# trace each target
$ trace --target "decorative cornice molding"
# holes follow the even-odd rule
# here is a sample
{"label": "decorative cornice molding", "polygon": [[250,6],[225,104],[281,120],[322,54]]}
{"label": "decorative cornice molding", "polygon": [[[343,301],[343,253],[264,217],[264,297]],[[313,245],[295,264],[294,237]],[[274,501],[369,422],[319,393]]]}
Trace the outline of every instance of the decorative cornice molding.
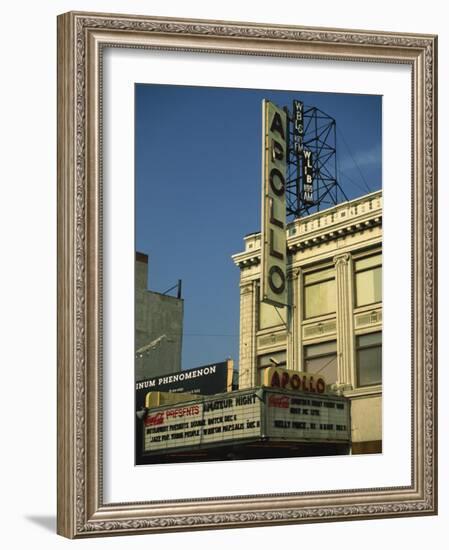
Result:
{"label": "decorative cornice molding", "polygon": [[91,16],[80,14],[77,19],[82,29],[98,29],[128,31],[135,31],[145,33],[181,34],[192,36],[211,36],[230,37],[301,42],[313,42],[333,44],[347,44],[391,47],[416,48],[432,48],[433,42],[431,37],[407,35],[393,35],[389,33],[362,31],[350,31],[335,29],[315,29],[296,27],[267,26],[260,24],[234,22],[216,22],[180,20],[157,18],[150,20],[125,16],[119,16],[112,19],[108,16]]}
{"label": "decorative cornice molding", "polygon": [[[324,231],[315,235],[305,235],[290,237],[287,241],[287,247],[288,253],[293,254],[299,251],[328,243],[358,232],[370,228],[382,225],[382,216],[377,214],[372,220],[367,220],[362,224],[355,222],[338,229],[333,228],[330,226]],[[259,264],[261,260],[261,255],[260,248],[250,252],[247,251],[233,255],[234,263],[242,269]]]}
{"label": "decorative cornice molding", "polygon": [[431,511],[430,501],[420,500],[412,503],[396,503],[380,502],[375,504],[349,505],[318,507],[306,507],[299,509],[271,510],[248,512],[238,512],[203,514],[197,514],[159,517],[152,519],[135,519],[127,521],[91,521],[85,525],[86,533],[119,531],[136,530],[152,530],[165,529],[179,530],[190,529],[194,527],[202,527],[217,528],[221,526],[253,526],[277,523],[282,524],[317,519],[328,520],[356,518],[360,519],[372,517],[376,515],[385,516],[407,516],[413,513]]}

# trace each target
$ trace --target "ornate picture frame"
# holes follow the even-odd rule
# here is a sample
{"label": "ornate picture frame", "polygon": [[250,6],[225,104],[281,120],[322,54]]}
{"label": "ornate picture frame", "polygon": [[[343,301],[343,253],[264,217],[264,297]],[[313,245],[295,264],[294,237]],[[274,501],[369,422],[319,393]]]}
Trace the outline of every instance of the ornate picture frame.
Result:
{"label": "ornate picture frame", "polygon": [[[281,26],[246,23],[71,12],[58,17],[58,527],[58,533],[69,538],[96,536],[271,525],[325,521],[428,515],[437,514],[437,286],[436,186],[437,182],[437,37],[428,35]],[[402,64],[411,68],[412,174],[411,232],[412,242],[411,380],[411,484],[403,486],[237,496],[222,496],[188,499],[154,500],[150,493],[146,502],[104,502],[103,438],[103,197],[102,104],[103,76],[103,54],[106,47],[224,55],[259,56],[366,63]]]}

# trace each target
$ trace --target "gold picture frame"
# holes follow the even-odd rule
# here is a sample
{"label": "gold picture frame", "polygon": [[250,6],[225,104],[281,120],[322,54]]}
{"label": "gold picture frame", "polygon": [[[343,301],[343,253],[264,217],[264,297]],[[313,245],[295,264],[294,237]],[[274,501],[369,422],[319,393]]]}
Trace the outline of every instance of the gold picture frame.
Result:
{"label": "gold picture frame", "polygon": [[[437,514],[437,378],[436,374],[437,314],[436,162],[437,148],[437,36],[409,34],[154,17],[70,12],[58,17],[58,510],[57,529],[59,534],[71,538],[96,536],[271,525],[326,521],[428,515]],[[267,495],[160,501],[145,502],[103,503],[102,422],[102,150],[101,133],[102,55],[105,47],[134,48],[228,54],[404,64],[411,68],[412,80],[412,315],[411,461],[412,483],[408,486]]]}

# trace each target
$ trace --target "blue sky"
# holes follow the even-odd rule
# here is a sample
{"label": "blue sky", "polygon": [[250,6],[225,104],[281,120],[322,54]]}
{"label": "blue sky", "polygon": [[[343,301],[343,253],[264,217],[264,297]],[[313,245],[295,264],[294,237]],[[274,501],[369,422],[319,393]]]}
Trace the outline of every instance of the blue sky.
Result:
{"label": "blue sky", "polygon": [[135,176],[136,250],[149,254],[149,289],[162,293],[182,278],[184,305],[183,369],[232,358],[238,363],[239,325],[239,270],[232,262],[231,255],[243,249],[243,236],[260,229],[261,195],[261,104],[263,97],[290,109],[294,98],[302,100],[306,106],[315,106],[337,120],[337,178],[349,199],[381,188],[381,97],[362,95],[176,86],[137,84],[135,88]]}

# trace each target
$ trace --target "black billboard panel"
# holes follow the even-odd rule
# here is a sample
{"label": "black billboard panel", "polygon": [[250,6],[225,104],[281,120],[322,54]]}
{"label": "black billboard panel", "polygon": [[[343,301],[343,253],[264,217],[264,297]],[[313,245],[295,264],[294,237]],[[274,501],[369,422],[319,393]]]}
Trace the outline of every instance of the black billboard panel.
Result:
{"label": "black billboard panel", "polygon": [[170,392],[183,392],[194,393],[204,395],[211,395],[219,393],[223,393],[232,389],[232,376],[233,362],[228,360],[174,373],[160,376],[136,382],[136,410],[144,406],[146,394],[151,391]]}

